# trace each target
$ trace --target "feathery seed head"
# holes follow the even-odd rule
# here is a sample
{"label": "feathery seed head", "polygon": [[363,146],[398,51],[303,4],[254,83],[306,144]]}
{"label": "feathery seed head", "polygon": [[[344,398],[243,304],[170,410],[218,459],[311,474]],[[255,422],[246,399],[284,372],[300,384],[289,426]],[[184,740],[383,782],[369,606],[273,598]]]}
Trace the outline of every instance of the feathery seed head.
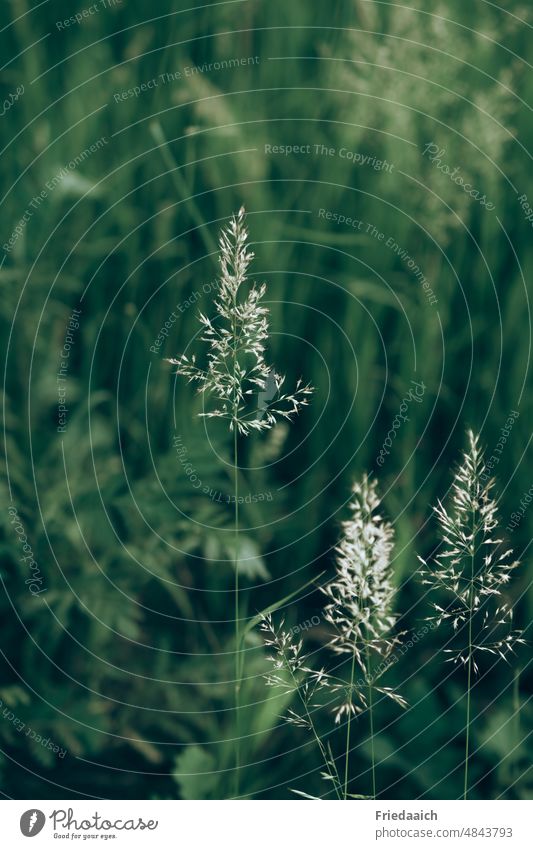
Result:
{"label": "feathery seed head", "polygon": [[342,524],[343,537],[337,548],[337,560],[336,577],[323,589],[330,600],[325,609],[325,618],[335,629],[332,646],[336,652],[352,654],[355,646],[356,655],[360,660],[362,650],[368,645],[380,653],[390,643],[389,635],[397,620],[391,611],[395,589],[392,582],[391,557],[394,535],[392,526],[384,519],[379,510],[380,504],[376,480],[370,482],[367,475],[354,485],[352,500],[350,504],[351,518]]}
{"label": "feathery seed head", "polygon": [[[245,210],[241,207],[239,213],[233,216],[228,226],[222,230],[219,242],[221,275],[218,296],[214,302],[217,316],[212,319],[201,313],[199,318],[204,329],[201,338],[209,346],[206,369],[199,368],[194,355],[189,359],[186,355],[168,361],[177,366],[177,373],[198,384],[198,391],[212,396],[216,402],[215,408],[199,415],[211,418],[218,417],[228,421],[230,430],[237,428],[238,432],[246,436],[253,430],[262,431],[272,428],[279,418],[290,420],[302,407],[308,404],[308,397],[314,390],[299,379],[293,393],[281,392],[285,378],[265,362],[265,347],[268,340],[268,308],[261,303],[266,291],[266,285],[246,287],[248,269],[254,255],[248,248],[248,233],[245,223]],[[264,400],[259,411],[250,404],[250,396],[261,392]],[[267,382],[272,385],[266,393]]]}
{"label": "feathery seed head", "polygon": [[512,610],[502,599],[503,592],[510,579],[512,571],[520,564],[511,559],[512,550],[503,548],[498,529],[497,501],[491,496],[495,481],[489,477],[478,435],[468,430],[468,446],[453,479],[450,511],[439,501],[434,510],[439,522],[443,547],[435,557],[431,567],[422,557],[418,558],[424,567],[421,571],[423,583],[451,598],[447,607],[433,603],[433,618],[438,626],[447,621],[458,634],[471,619],[474,625],[474,640],[471,647],[463,646],[446,650],[452,661],[466,665],[472,658],[474,671],[478,671],[475,657],[480,650],[505,657],[516,645],[524,642],[519,631],[511,631]]}
{"label": "feathery seed head", "polygon": [[[333,626],[334,634],[329,645],[336,653],[350,655],[363,673],[359,681],[353,680],[349,687],[327,676],[319,685],[342,697],[334,710],[336,724],[345,716],[358,713],[368,708],[367,693],[369,686],[404,707],[406,701],[392,688],[379,686],[378,682],[389,666],[386,662],[401,641],[402,634],[392,634],[397,619],[392,612],[395,589],[392,580],[391,557],[394,539],[393,527],[381,514],[376,480],[371,481],[366,474],[355,484],[350,504],[351,518],[343,523],[343,537],[337,548],[336,576],[323,590],[329,600],[325,608],[325,619]],[[382,659],[379,665],[374,662],[376,658]]]}

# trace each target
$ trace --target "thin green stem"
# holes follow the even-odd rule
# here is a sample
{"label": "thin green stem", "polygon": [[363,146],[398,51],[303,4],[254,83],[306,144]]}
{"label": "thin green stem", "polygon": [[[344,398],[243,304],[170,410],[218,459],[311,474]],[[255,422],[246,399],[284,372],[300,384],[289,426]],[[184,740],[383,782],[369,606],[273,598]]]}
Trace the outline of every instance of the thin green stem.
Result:
{"label": "thin green stem", "polygon": [[463,799],[467,801],[468,793],[468,779],[469,757],[470,732],[471,712],[471,689],[472,667],[472,635],[473,613],[474,582],[475,574],[475,517],[476,513],[473,509],[472,518],[472,538],[471,561],[471,571],[469,601],[468,649],[467,695],[466,733],[465,748],[464,773],[464,786]]}
{"label": "thin green stem", "polygon": [[348,714],[346,741],[345,763],[344,786],[344,799],[347,800],[348,790],[349,760],[350,746],[350,737],[351,727],[352,709],[353,687],[354,683],[355,667],[356,653],[354,644],[354,649],[352,654],[352,658],[350,682],[349,707]]}
{"label": "thin green stem", "polygon": [[374,727],[373,704],[373,693],[372,676],[370,652],[367,644],[367,674],[368,696],[368,704],[370,731],[371,753],[372,787],[372,799],[376,800],[376,775],[375,756]]}
{"label": "thin green stem", "polygon": [[240,641],[239,612],[239,515],[238,494],[239,490],[238,481],[238,454],[237,429],[234,424],[234,493],[235,497],[234,510],[235,521],[234,530],[234,545],[235,549],[234,560],[234,598],[235,620],[235,736],[236,740],[235,747],[235,797],[239,796],[240,772],[240,697],[241,671],[240,654],[241,650]]}
{"label": "thin green stem", "polygon": [[322,756],[328,773],[334,785],[336,794],[339,799],[341,798],[339,791],[339,779],[333,775],[331,768],[331,759],[328,754],[317,731],[314,723],[309,712],[307,704],[301,694],[299,689],[298,691],[306,713],[306,717]]}
{"label": "thin green stem", "polygon": [[516,669],[513,684],[513,701],[514,723],[514,746],[513,785],[518,783],[520,775],[519,765],[520,755],[519,741],[521,740],[520,723],[520,711],[521,707],[520,700],[520,669]]}
{"label": "thin green stem", "polygon": [[[280,647],[280,653],[283,659],[284,664],[291,678],[296,691],[302,703],[308,724],[312,732],[321,754],[328,773],[334,785],[337,796],[340,801],[341,795],[340,790],[341,786],[335,762],[330,758],[318,733],[308,708],[307,702],[301,691],[300,685],[291,667],[288,659],[284,651]],[[335,776],[332,772],[331,767],[332,763],[335,770]]]}
{"label": "thin green stem", "polygon": [[466,728],[465,758],[464,779],[464,790],[463,797],[466,801],[468,792],[468,777],[469,755],[470,718],[471,704],[471,671],[472,667],[471,656],[471,618],[470,616],[469,631],[469,650],[468,669],[467,692],[467,705]]}
{"label": "thin green stem", "polygon": [[370,730],[371,750],[372,772],[372,799],[376,800],[376,777],[375,756],[374,733],[373,704],[373,688],[371,684],[369,684],[369,708]]}

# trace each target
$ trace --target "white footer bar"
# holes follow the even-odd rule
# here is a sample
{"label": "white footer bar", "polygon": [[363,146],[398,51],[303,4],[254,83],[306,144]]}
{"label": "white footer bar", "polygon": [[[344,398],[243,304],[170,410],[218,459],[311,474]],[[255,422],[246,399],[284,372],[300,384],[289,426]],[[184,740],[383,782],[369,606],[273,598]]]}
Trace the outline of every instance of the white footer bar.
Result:
{"label": "white footer bar", "polygon": [[[388,802],[354,801],[344,804],[333,801],[150,801],[44,801],[5,801],[0,804],[0,844],[6,847],[33,846],[38,847],[84,845],[133,847],[224,847],[235,849],[283,849],[294,847],[321,848],[336,845],[357,849],[372,847],[408,847],[412,849],[436,849],[440,847],[508,847],[512,849],[533,849],[533,801],[486,801]],[[34,836],[35,844],[27,843]]]}

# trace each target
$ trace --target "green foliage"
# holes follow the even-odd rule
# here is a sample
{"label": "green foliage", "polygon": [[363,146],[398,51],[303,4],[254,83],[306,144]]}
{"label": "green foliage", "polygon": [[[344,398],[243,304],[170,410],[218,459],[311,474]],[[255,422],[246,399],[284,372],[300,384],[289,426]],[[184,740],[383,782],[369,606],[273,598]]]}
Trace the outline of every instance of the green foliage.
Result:
{"label": "green foliage", "polygon": [[[289,432],[279,427],[242,450],[242,493],[271,493],[272,500],[244,501],[241,512],[243,607],[250,617],[280,600],[288,627],[309,618],[319,605],[312,583],[333,570],[332,550],[353,478],[374,470],[398,539],[395,572],[402,629],[417,629],[430,610],[416,579],[416,551],[431,557],[436,535],[429,508],[446,489],[467,425],[480,432],[489,459],[512,409],[520,411],[496,468],[503,525],[531,485],[527,451],[533,409],[527,389],[530,332],[527,293],[533,260],[531,231],[512,188],[533,198],[530,166],[532,77],[522,59],[530,42],[529,9],[516,0],[503,4],[413,1],[408,8],[362,2],[209,4],[197,10],[162,0],[148,22],[147,5],[135,0],[61,33],[53,23],[74,13],[70,1],[35,6],[12,0],[2,33],[2,101],[22,80],[26,90],[0,122],[4,181],[1,245],[8,240],[35,196],[57,172],[103,136],[108,140],[45,197],[0,267],[0,336],[6,376],[2,392],[5,449],[0,460],[0,565],[1,587],[0,699],[27,727],[68,751],[61,759],[0,715],[0,787],[9,797],[216,797],[227,793],[232,762],[232,562],[231,445],[215,421],[199,426],[190,386],[173,378],[163,359],[185,349],[211,296],[201,290],[216,277],[216,234],[242,203],[247,209],[257,283],[267,280],[272,342],[269,354],[292,387],[302,373],[317,392]],[[464,722],[462,676],[433,662],[442,637],[431,631],[390,673],[410,705],[401,715],[384,698],[376,705],[381,787],[388,798],[458,798]],[[243,793],[258,798],[289,798],[296,784],[312,795],[324,793],[316,752],[278,719],[287,705],[264,694],[264,648],[248,628],[243,706]],[[520,732],[513,724],[512,668],[482,667],[476,690],[472,797],[532,797],[528,653],[520,657]],[[533,608],[530,559],[522,556],[530,537],[532,508],[512,534],[512,546],[523,564],[512,595],[517,627],[527,627]],[[114,95],[167,73],[235,57],[258,57],[255,65],[193,74],[117,102]],[[355,151],[394,163],[393,171],[375,170],[336,155],[267,155],[264,146],[291,143]],[[433,141],[446,150],[446,159],[496,204],[495,213],[484,210],[423,155],[423,145]],[[7,511],[12,498],[46,584],[46,593],[34,598],[24,583],[28,574]],[[427,386],[422,403],[413,404],[382,470],[375,468],[377,456],[412,378]],[[82,309],[68,363],[66,432],[58,433],[57,378],[71,309]],[[354,723],[351,773],[366,775],[370,767],[369,739]],[[417,262],[439,301],[432,307],[407,262],[384,245],[390,237]],[[386,240],[318,216],[320,208],[374,224]],[[174,449],[179,434],[206,492],[194,488]],[[327,640],[324,623],[305,634],[306,650],[314,651]],[[159,346],[154,343],[173,310],[179,317]]]}

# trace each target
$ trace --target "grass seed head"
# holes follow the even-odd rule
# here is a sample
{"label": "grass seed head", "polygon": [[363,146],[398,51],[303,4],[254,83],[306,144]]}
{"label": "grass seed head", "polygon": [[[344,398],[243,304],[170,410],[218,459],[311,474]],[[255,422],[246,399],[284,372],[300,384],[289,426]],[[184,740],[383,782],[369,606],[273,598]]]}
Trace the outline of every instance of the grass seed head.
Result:
{"label": "grass seed head", "polygon": [[[208,346],[206,368],[199,367],[195,355],[188,357],[184,354],[168,361],[177,366],[177,373],[198,384],[198,391],[212,397],[215,403],[213,407],[199,415],[210,418],[220,418],[228,421],[230,430],[236,429],[245,437],[252,431],[264,431],[273,427],[279,419],[289,420],[307,404],[313,388],[299,379],[293,393],[282,392],[285,377],[275,371],[265,360],[265,347],[269,338],[268,309],[261,303],[266,291],[266,284],[248,286],[248,270],[254,255],[248,248],[248,233],[245,222],[245,211],[242,207],[238,214],[233,216],[228,226],[222,229],[219,242],[220,282],[214,304],[217,316],[211,318],[201,313],[199,319],[203,327],[202,339]],[[254,407],[250,399],[258,394],[262,400]]]}

